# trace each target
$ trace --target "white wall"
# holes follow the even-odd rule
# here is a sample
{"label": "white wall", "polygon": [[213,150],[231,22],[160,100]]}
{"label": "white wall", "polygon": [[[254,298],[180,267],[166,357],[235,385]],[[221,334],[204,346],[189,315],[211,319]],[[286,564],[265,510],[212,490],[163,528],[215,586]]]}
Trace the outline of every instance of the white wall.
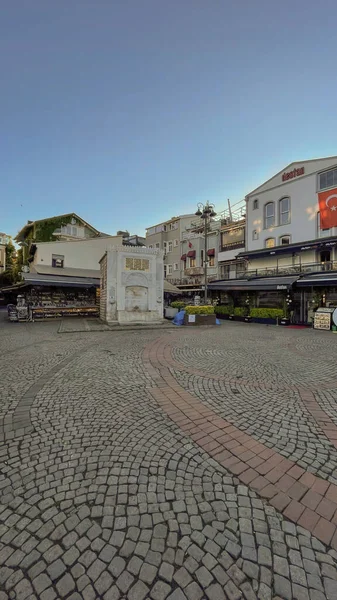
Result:
{"label": "white wall", "polygon": [[114,237],[95,238],[78,241],[58,242],[37,243],[37,249],[34,258],[33,264],[36,265],[52,266],[52,254],[64,255],[64,268],[73,268],[93,270],[99,270],[99,261],[108,248],[118,245],[122,245],[122,236],[112,236]]}
{"label": "white wall", "polygon": [[[284,235],[291,235],[291,243],[300,243],[322,237],[317,228],[318,197],[317,192],[318,187],[317,178],[318,172],[330,167],[337,166],[337,157],[293,164],[284,170],[290,170],[304,166],[305,174],[284,182],[282,180],[282,172],[276,175],[247,196],[246,250],[250,251],[264,248],[266,239],[272,237],[276,238],[276,245],[279,245],[279,238]],[[291,201],[291,219],[290,224],[279,226],[279,200],[288,195]],[[264,229],[264,205],[269,202],[275,202],[275,226],[269,229]],[[253,240],[253,229],[258,230],[259,239]],[[258,199],[259,205],[258,209],[253,210],[254,199]],[[337,227],[330,231],[330,235],[337,235]]]}

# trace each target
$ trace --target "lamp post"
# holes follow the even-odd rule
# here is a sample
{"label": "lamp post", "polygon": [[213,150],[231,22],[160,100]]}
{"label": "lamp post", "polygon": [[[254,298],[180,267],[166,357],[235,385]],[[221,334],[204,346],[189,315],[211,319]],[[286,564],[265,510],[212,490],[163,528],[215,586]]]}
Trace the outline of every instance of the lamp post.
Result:
{"label": "lamp post", "polygon": [[207,304],[207,238],[208,230],[210,219],[216,216],[216,212],[214,210],[214,205],[207,201],[205,205],[201,203],[198,203],[198,207],[195,215],[200,218],[204,220],[204,283],[205,281],[204,288],[204,303]]}

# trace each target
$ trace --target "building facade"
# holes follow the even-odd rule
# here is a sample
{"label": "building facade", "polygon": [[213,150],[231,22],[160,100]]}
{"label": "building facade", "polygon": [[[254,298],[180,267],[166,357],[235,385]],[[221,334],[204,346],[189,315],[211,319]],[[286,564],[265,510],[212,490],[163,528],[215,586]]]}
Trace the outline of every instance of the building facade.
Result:
{"label": "building facade", "polygon": [[219,267],[218,271],[220,279],[236,279],[241,277],[245,272],[246,267],[245,260],[237,257],[245,248],[245,233],[246,223],[245,216],[241,214],[236,218],[226,217],[221,220],[219,241],[220,243],[218,258],[219,263]]}
{"label": "building facade", "polygon": [[0,274],[1,274],[6,271],[6,248],[9,243],[11,240],[10,236],[9,236],[4,233],[0,233]]}
{"label": "building facade", "polygon": [[189,229],[192,222],[196,219],[195,215],[183,215],[175,217],[169,220],[146,229],[146,244],[148,248],[162,250],[164,253],[164,277],[173,282],[181,281],[185,269],[185,265],[181,259],[182,254],[181,242],[183,233]]}
{"label": "building facade", "polygon": [[29,259],[31,246],[37,242],[66,241],[83,240],[91,238],[100,237],[101,233],[75,213],[67,213],[69,214],[60,215],[44,219],[32,221],[28,221],[26,225],[22,227],[16,236],[15,241],[21,246],[23,255],[23,264]]}
{"label": "building facade", "polygon": [[291,302],[295,322],[308,322],[312,309],[317,307],[337,304],[337,156],[292,163],[246,196],[245,250],[237,254],[237,259],[244,262],[244,267],[232,282],[223,280],[213,287],[233,295],[239,303],[251,293],[250,301],[259,307],[283,307],[286,296]]}
{"label": "building facade", "polygon": [[179,288],[182,293],[201,293],[204,286],[204,276],[205,258],[207,261],[207,276],[208,282],[218,278],[218,257],[220,221],[212,220],[207,233],[207,249],[205,245],[204,224],[202,219],[198,218],[194,213],[175,217],[158,225],[148,228],[146,232],[146,243],[149,248],[160,249],[164,252],[164,278]]}

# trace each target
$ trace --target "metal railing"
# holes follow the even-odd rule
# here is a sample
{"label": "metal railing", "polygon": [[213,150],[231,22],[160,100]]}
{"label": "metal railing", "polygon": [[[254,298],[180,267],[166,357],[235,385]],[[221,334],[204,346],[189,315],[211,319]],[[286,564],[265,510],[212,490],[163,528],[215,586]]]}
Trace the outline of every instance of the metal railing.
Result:
{"label": "metal railing", "polygon": [[244,275],[245,277],[262,276],[268,276],[287,275],[318,272],[333,271],[337,270],[337,261],[329,261],[322,263],[304,263],[292,265],[269,267],[259,269],[247,270]]}

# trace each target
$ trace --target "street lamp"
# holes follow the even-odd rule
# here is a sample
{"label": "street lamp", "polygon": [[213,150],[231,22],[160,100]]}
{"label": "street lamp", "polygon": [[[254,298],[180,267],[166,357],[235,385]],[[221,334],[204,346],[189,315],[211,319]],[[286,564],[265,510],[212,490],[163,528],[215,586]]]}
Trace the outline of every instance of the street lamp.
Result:
{"label": "street lamp", "polygon": [[204,303],[207,304],[207,236],[210,219],[216,216],[216,212],[214,210],[214,205],[207,201],[205,205],[201,203],[198,203],[197,208],[195,215],[200,218],[204,220],[204,279],[205,283],[204,288]]}

